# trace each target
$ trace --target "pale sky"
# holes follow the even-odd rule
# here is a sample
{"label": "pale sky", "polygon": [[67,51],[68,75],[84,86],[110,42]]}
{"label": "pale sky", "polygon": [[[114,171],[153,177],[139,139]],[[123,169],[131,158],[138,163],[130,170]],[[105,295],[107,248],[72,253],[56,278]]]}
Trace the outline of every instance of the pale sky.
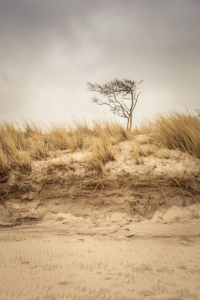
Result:
{"label": "pale sky", "polygon": [[102,84],[115,78],[137,80],[145,80],[141,85],[141,93],[133,115],[135,120],[140,120],[142,116],[151,117],[156,111],[165,112],[172,110],[186,111],[186,107],[190,110],[200,107],[200,1],[196,0],[63,0],[0,0],[0,119],[19,121],[27,119],[45,123],[70,121],[74,115],[78,120],[83,117],[88,120],[105,111],[108,117],[113,117],[108,107],[94,105],[90,100],[95,94],[87,90],[86,81]]}

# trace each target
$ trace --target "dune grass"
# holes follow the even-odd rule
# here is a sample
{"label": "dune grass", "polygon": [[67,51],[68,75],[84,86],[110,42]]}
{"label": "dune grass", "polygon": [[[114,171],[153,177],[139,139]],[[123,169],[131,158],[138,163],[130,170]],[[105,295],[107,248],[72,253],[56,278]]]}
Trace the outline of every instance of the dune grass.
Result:
{"label": "dune grass", "polygon": [[160,148],[173,149],[188,153],[200,159],[200,115],[199,110],[195,110],[194,113],[181,113],[174,111],[164,114],[157,113],[155,117],[151,120],[146,119],[141,122],[140,127],[136,129],[138,134],[148,134],[151,138],[153,143],[154,143]]}
{"label": "dune grass", "polygon": [[[149,120],[146,119],[141,122],[140,126],[135,126],[132,130],[128,130],[120,123],[116,121],[110,121],[106,119],[93,119],[90,125],[86,120],[76,121],[71,124],[52,124],[51,126],[43,128],[32,121],[25,121],[20,125],[15,122],[5,122],[0,123],[0,178],[6,177],[11,169],[19,169],[22,173],[31,172],[31,162],[35,160],[44,160],[48,158],[52,152],[67,150],[72,152],[84,148],[84,140],[89,140],[90,147],[92,151],[88,165],[90,169],[96,169],[100,174],[106,162],[115,160],[113,149],[112,145],[125,140],[132,141],[137,134],[144,134],[150,137],[149,143],[156,144],[158,148],[173,149],[188,153],[200,159],[200,111],[195,109],[194,113],[182,113],[173,111],[166,114],[162,114],[158,113],[153,119]],[[146,154],[138,147],[133,149],[133,154],[139,163],[140,157]],[[148,153],[154,154],[153,150]]]}
{"label": "dune grass", "polygon": [[0,124],[0,178],[6,177],[11,169],[18,169],[24,173],[31,171],[31,161],[38,160],[45,160],[54,152],[66,150],[74,152],[83,148],[85,139],[89,138],[93,154],[90,161],[89,166],[91,169],[96,168],[98,172],[107,161],[114,160],[114,156],[112,148],[112,144],[129,138],[130,133],[122,124],[115,122],[106,120],[102,121],[95,119],[90,126],[85,120],[81,121],[76,121],[72,124],[52,124],[51,126],[43,128],[32,121],[25,121],[20,125],[15,122],[7,122],[5,121]]}
{"label": "dune grass", "polygon": [[97,170],[98,173],[102,173],[104,165],[109,161],[114,161],[115,159],[114,153],[112,145],[111,140],[108,134],[102,133],[102,134],[99,138],[95,138],[93,137],[91,141],[92,149],[92,153],[90,158],[88,162],[88,166],[90,170],[94,170],[93,169]]}

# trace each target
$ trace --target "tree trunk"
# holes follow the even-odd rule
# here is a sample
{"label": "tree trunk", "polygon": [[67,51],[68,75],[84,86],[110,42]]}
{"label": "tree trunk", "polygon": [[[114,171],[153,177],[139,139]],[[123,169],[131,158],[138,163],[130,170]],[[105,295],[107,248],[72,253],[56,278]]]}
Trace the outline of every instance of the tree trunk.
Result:
{"label": "tree trunk", "polygon": [[130,124],[129,126],[130,120],[128,116],[127,118],[127,129],[129,129],[129,128]]}
{"label": "tree trunk", "polygon": [[131,111],[130,122],[130,130],[132,127],[132,113]]}
{"label": "tree trunk", "polygon": [[132,127],[132,114],[134,106],[134,99],[132,89],[131,91],[131,102],[132,100],[130,111],[129,117],[130,121],[129,123],[131,123],[129,125],[129,129],[133,128]]}

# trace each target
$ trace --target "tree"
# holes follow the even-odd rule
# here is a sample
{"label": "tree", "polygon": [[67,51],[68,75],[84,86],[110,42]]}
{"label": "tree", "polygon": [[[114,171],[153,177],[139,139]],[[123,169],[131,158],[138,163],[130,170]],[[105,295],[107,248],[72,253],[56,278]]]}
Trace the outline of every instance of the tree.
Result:
{"label": "tree", "polygon": [[[142,80],[138,82],[132,80],[126,79],[120,80],[116,78],[115,79],[102,85],[98,84],[94,84],[87,82],[88,89],[93,92],[97,92],[108,99],[102,100],[96,97],[92,97],[92,102],[101,105],[108,105],[113,113],[127,119],[127,128],[130,129],[132,128],[132,114],[135,107],[137,103],[138,98],[141,92],[137,92],[139,85],[144,81]],[[130,101],[129,108],[126,101]]]}

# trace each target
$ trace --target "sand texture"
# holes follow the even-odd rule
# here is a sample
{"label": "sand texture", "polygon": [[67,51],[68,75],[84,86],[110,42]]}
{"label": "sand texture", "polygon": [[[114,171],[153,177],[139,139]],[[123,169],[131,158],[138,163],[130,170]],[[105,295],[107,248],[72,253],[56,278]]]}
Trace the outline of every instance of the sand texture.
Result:
{"label": "sand texture", "polygon": [[[0,185],[0,300],[58,300],[62,299],[127,300],[159,299],[165,300],[200,299],[200,209],[199,205],[200,195],[200,160],[189,155],[170,150],[149,150],[150,145],[142,145],[142,136],[134,143],[122,142],[114,146],[116,160],[107,163],[103,172],[99,174],[94,170],[88,169],[87,161],[91,153],[89,148],[73,153],[66,152],[43,161],[33,162],[32,173],[23,175],[15,169]],[[133,154],[140,141],[143,157],[138,158]]]}
{"label": "sand texture", "polygon": [[185,225],[175,224],[174,225],[142,224],[118,226],[112,226],[84,229],[81,225],[74,230],[68,226],[62,226],[55,228],[51,226],[34,226],[1,230],[0,239],[0,300],[18,299],[22,300],[81,299],[172,299],[200,299],[200,224],[189,224]]}

